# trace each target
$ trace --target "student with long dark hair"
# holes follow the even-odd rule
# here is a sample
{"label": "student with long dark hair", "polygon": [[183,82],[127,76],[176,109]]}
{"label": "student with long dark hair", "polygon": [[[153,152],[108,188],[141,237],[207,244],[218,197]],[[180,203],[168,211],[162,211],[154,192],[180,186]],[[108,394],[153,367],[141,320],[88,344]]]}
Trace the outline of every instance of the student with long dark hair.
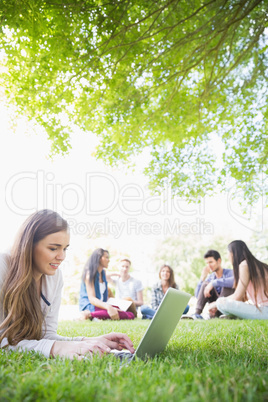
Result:
{"label": "student with long dark hair", "polygon": [[233,316],[245,319],[268,319],[268,265],[255,258],[243,241],[236,240],[228,244],[229,258],[233,266],[235,292],[231,296],[224,298],[219,298],[216,302],[217,307],[225,316]]}
{"label": "student with long dark hair", "polygon": [[[159,277],[160,281],[159,281],[152,287],[151,298],[151,307],[144,305],[141,306],[141,312],[144,319],[152,319],[156,312],[165,294],[170,287],[175,289],[179,289],[179,288],[175,281],[174,276],[174,271],[169,265],[165,264],[159,269]],[[183,313],[186,314],[189,309],[188,305]]]}
{"label": "student with long dark hair", "polygon": [[122,351],[123,346],[133,352],[132,342],[125,334],[113,333],[93,338],[82,337],[70,338],[57,335],[57,324],[63,284],[62,274],[59,268],[62,261],[64,260],[69,243],[69,231],[67,222],[58,214],[49,210],[42,210],[31,215],[22,226],[10,254],[0,254],[0,340],[1,348],[27,350],[32,350],[43,354],[47,357],[52,356],[58,356],[81,359],[85,356],[97,352],[101,354],[106,353],[115,348]]}
{"label": "student with long dark hair", "polygon": [[135,317],[133,313],[128,311],[121,311],[117,308],[107,303],[108,297],[108,287],[105,270],[108,268],[109,260],[109,255],[108,251],[101,248],[99,248],[94,251],[85,265],[82,277],[82,281],[80,291],[79,308],[82,313],[81,319],[91,319],[95,318],[100,319],[110,319],[114,320],[125,319],[134,319]]}

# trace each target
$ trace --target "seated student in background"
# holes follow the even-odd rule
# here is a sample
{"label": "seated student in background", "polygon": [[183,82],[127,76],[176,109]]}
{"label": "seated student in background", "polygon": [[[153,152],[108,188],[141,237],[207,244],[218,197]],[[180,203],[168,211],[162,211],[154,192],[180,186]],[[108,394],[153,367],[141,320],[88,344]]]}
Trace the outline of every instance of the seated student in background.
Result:
{"label": "seated student in background", "polygon": [[[141,312],[144,319],[152,319],[156,312],[167,290],[171,287],[177,289],[179,289],[178,285],[175,283],[174,276],[174,271],[170,266],[165,264],[160,268],[159,275],[160,281],[155,284],[152,288],[152,292],[151,307],[145,305],[141,306]],[[184,314],[188,313],[189,307],[188,304],[185,310]]]}
{"label": "seated student in background", "polygon": [[[217,300],[219,297],[228,296],[234,292],[233,284],[234,282],[233,274],[233,270],[227,269],[222,268],[221,263],[221,257],[218,251],[214,250],[208,250],[204,256],[206,264],[202,272],[200,280],[197,285],[195,292],[195,294],[197,301],[195,312],[196,313],[191,316],[182,317],[182,318],[203,319],[201,314],[206,304],[207,303],[211,303]],[[222,314],[216,308],[215,304],[212,304],[213,308],[210,309],[210,318],[217,317]]]}
{"label": "seated student in background", "polygon": [[230,297],[220,298],[215,302],[217,307],[227,318],[232,317],[236,317],[244,319],[268,319],[268,265],[256,259],[243,241],[237,240],[232,242],[228,246],[229,258],[233,266],[235,282],[235,292]]}
{"label": "seated student in background", "polygon": [[108,297],[108,288],[105,270],[108,266],[109,262],[109,255],[108,251],[98,247],[93,253],[85,265],[81,284],[79,302],[79,308],[82,313],[81,319],[92,319],[92,318],[117,320],[124,319],[134,319],[134,313],[121,311],[117,308],[107,303]]}
{"label": "seated student in background", "polygon": [[[132,301],[132,303],[128,310],[134,313],[135,317],[137,317],[137,308],[143,304],[143,287],[141,281],[132,277],[129,273],[130,268],[131,264],[130,260],[126,258],[122,258],[119,263],[119,273],[112,273],[109,275],[107,277],[108,282],[113,284],[116,288],[115,293],[115,298],[128,300]],[[111,278],[114,276],[118,276],[118,279]]]}
{"label": "seated student in background", "polygon": [[56,212],[49,210],[41,210],[28,217],[22,226],[19,232],[10,254],[0,254],[0,340],[1,348],[14,350],[39,352],[48,358],[56,356],[81,359],[94,353],[103,354],[115,348],[119,350],[123,350],[122,343],[133,353],[132,341],[124,334],[114,333],[90,338],[81,336],[73,338],[61,336],[57,334],[58,317],[61,300],[61,294],[63,282],[60,266],[65,257],[70,238],[68,223]]}

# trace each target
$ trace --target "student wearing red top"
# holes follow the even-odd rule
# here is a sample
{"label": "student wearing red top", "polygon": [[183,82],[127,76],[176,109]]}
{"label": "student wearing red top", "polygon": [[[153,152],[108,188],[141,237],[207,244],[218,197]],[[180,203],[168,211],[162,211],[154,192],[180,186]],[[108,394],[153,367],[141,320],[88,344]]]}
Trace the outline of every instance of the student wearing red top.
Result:
{"label": "student wearing red top", "polygon": [[81,319],[110,319],[114,320],[127,319],[135,319],[133,312],[127,311],[122,311],[118,308],[113,306],[108,303],[108,286],[106,276],[106,271],[110,260],[108,251],[101,248],[94,250],[94,251],[85,265],[80,289],[79,308],[81,312]]}

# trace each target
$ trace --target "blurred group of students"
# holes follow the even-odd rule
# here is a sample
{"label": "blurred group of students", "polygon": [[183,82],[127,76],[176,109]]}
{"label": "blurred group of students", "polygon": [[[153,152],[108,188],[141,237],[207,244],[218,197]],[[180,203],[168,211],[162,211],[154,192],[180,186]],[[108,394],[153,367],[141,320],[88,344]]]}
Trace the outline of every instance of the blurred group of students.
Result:
{"label": "blurred group of students", "polygon": [[[203,311],[208,302],[208,318],[233,318],[268,319],[268,266],[255,258],[243,241],[237,240],[228,244],[228,256],[234,269],[223,268],[220,253],[215,250],[208,250],[204,256],[206,265],[202,271],[200,279],[196,286],[195,295],[197,300],[194,313],[189,314],[189,304],[186,308],[182,317],[184,319],[203,319]],[[151,295],[151,306],[143,304],[143,286],[141,281],[134,278],[129,274],[131,263],[127,257],[120,260],[118,272],[107,273],[109,261],[109,251],[99,248],[94,251],[85,266],[81,284],[79,305],[82,319],[110,319],[114,320],[125,319],[134,319],[137,315],[137,308],[140,307],[142,318],[151,319],[157,310],[168,288],[180,289],[175,281],[173,268],[166,264],[161,267],[159,273],[159,281],[152,286]],[[127,311],[121,311],[118,307],[109,303],[109,283],[115,286],[115,298],[120,299],[126,299],[132,302]]]}
{"label": "blurred group of students", "polygon": [[[2,349],[35,351],[47,357],[64,357],[82,359],[96,353],[101,355],[109,352],[113,349],[121,350],[127,348],[132,354],[134,350],[131,339],[124,333],[114,332],[95,337],[79,336],[74,338],[57,335],[57,328],[63,282],[62,272],[59,268],[66,255],[66,251],[70,242],[70,233],[68,222],[55,212],[50,210],[41,210],[29,216],[21,227],[11,250],[7,253],[0,254],[0,345]],[[194,314],[187,313],[188,305],[183,317],[201,320],[204,307],[208,303],[210,317],[261,319],[268,319],[268,265],[255,258],[242,240],[230,242],[228,247],[229,255],[233,270],[224,269],[221,265],[221,257],[217,251],[209,250],[204,256],[206,263],[196,290],[197,303]],[[97,249],[92,254],[85,266],[81,282],[80,297],[80,308],[83,319],[134,319],[140,306],[143,318],[152,318],[169,287],[178,288],[175,282],[172,268],[166,264],[160,268],[159,282],[152,286],[152,295],[151,306],[144,306],[143,301],[143,284],[129,274],[130,261],[124,258],[120,263],[120,270],[117,275],[105,273],[109,263],[109,254],[107,250]],[[131,308],[125,312],[108,302],[109,292],[108,284],[109,280],[116,288],[116,297],[130,299]]]}
{"label": "blurred group of students", "polygon": [[[169,265],[164,265],[160,268],[159,275],[159,280],[152,288],[152,294],[151,307],[143,304],[143,285],[141,281],[131,276],[130,273],[131,261],[127,258],[122,258],[119,263],[119,271],[110,273],[107,270],[109,263],[109,252],[101,248],[97,248],[92,254],[85,265],[82,277],[82,281],[80,290],[79,305],[82,319],[110,319],[114,320],[125,319],[133,319],[137,317],[137,309],[140,307],[143,318],[151,319],[153,317],[169,287],[179,289],[175,282],[173,269]],[[114,295],[108,285],[109,283],[115,287],[115,299],[119,300],[122,299],[130,301],[131,303],[126,312],[116,306],[109,303],[109,297]],[[189,311],[189,306],[186,307],[185,314]]]}

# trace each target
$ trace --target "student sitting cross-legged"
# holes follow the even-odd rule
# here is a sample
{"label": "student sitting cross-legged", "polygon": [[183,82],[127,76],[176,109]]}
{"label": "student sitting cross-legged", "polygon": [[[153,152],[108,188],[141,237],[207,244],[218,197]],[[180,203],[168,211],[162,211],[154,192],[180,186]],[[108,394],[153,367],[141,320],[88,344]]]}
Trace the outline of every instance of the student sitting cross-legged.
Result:
{"label": "student sitting cross-legged", "polygon": [[91,319],[95,318],[100,319],[110,319],[114,320],[127,319],[134,319],[135,317],[133,313],[128,311],[122,311],[115,307],[107,303],[108,297],[108,288],[105,269],[108,268],[109,260],[109,255],[108,251],[98,247],[93,253],[85,265],[81,283],[79,303],[79,308],[82,313],[81,318],[84,319]]}
{"label": "student sitting cross-legged", "polygon": [[223,315],[219,318],[261,319],[268,319],[268,265],[255,258],[243,241],[238,240],[231,242],[228,246],[229,254],[229,258],[233,266],[235,282],[235,291],[231,296],[219,298],[216,302],[216,305]]}
{"label": "student sitting cross-legged", "polygon": [[141,281],[131,276],[129,272],[130,271],[131,261],[127,258],[122,258],[119,263],[119,273],[112,273],[111,275],[107,275],[107,280],[115,286],[115,297],[119,299],[123,299],[131,301],[132,303],[128,309],[128,311],[132,311],[136,318],[137,316],[137,308],[143,304],[143,286]]}
{"label": "student sitting cross-legged", "polygon": [[217,308],[214,302],[220,297],[224,296],[228,296],[234,292],[233,283],[234,283],[233,270],[222,268],[222,264],[221,257],[218,251],[214,250],[209,250],[205,253],[204,257],[206,264],[201,274],[201,277],[196,287],[195,294],[197,301],[194,315],[188,315],[181,317],[184,319],[203,319],[202,313],[206,304],[209,303],[209,312],[210,318],[218,317],[221,313]]}
{"label": "student sitting cross-legged", "polygon": [[[152,292],[151,307],[145,305],[141,306],[142,319],[152,319],[156,312],[167,290],[171,287],[177,289],[179,289],[177,284],[175,283],[174,276],[174,272],[172,268],[168,265],[164,265],[160,268],[159,275],[160,281],[155,284],[152,288]],[[184,314],[188,313],[189,307],[188,304],[185,309]]]}

